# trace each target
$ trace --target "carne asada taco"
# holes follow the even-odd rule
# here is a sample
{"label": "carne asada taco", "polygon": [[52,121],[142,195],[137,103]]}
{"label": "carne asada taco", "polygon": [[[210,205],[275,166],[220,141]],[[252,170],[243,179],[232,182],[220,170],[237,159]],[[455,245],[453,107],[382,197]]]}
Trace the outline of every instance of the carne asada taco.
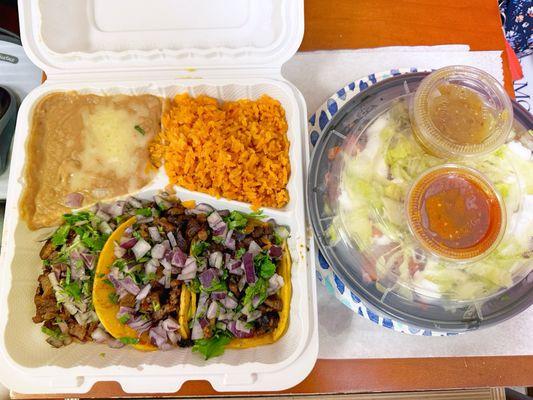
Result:
{"label": "carne asada taco", "polygon": [[148,203],[138,210],[136,215],[125,222],[113,232],[103,249],[98,262],[93,292],[93,299],[95,310],[106,330],[115,338],[140,350],[168,350],[175,346],[187,346],[190,333],[188,323],[191,293],[183,284],[183,274],[187,267],[187,257],[186,252],[192,239],[186,229],[191,218],[185,214],[186,208],[178,202],[161,201]]}

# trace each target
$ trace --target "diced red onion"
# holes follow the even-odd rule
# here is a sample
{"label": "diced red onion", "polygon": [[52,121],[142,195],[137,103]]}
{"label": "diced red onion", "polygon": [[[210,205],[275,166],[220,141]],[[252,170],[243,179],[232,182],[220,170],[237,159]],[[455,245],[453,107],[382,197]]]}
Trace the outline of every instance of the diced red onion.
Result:
{"label": "diced red onion", "polygon": [[92,270],[94,266],[94,264],[95,256],[92,254],[90,254],[82,252],[83,253],[80,253],[81,258],[83,259],[86,267],[90,270]]}
{"label": "diced red onion", "polygon": [[238,283],[238,287],[239,291],[242,291],[244,288],[246,284],[246,276],[243,274],[240,279]]}
{"label": "diced red onion", "polygon": [[135,238],[126,238],[122,237],[120,241],[120,246],[125,249],[129,249],[134,247],[137,242],[137,239]]}
{"label": "diced red onion", "polygon": [[151,274],[155,274],[157,270],[159,263],[156,259],[150,259],[145,265],[145,274],[147,275]]}
{"label": "diced red onion", "polygon": [[167,277],[163,276],[158,280],[158,283],[164,286],[165,284],[166,278]]}
{"label": "diced red onion", "polygon": [[149,228],[148,226],[148,231],[153,241],[157,242],[161,242],[162,240],[162,238],[157,227],[155,226],[150,226]]}
{"label": "diced red onion", "polygon": [[246,281],[248,284],[252,284],[256,282],[257,278],[253,261],[253,257],[254,257],[249,251],[242,256],[242,260],[244,271],[245,271]]}
{"label": "diced red onion", "polygon": [[127,200],[128,203],[135,208],[142,208],[142,203],[138,200],[132,197],[129,197]]}
{"label": "diced red onion", "polygon": [[227,228],[227,226],[220,215],[219,215],[217,211],[213,211],[207,218],[207,221],[214,234],[215,235],[219,236],[224,234]]}
{"label": "diced red onion", "polygon": [[176,345],[181,338],[181,336],[175,332],[173,331],[168,331],[167,334],[168,340],[174,345]]}
{"label": "diced red onion", "polygon": [[68,333],[68,325],[63,321],[59,321],[61,322],[57,322],[57,326],[60,328],[61,332],[61,333],[66,334]]}
{"label": "diced red onion", "polygon": [[177,242],[173,233],[168,231],[167,236],[172,247],[173,248],[177,247]]}
{"label": "diced red onion", "polygon": [[182,273],[177,276],[177,279],[183,281],[188,281],[194,279],[196,276],[196,272],[194,271],[186,274]]}
{"label": "diced red onion", "polygon": [[156,345],[160,349],[166,341],[166,333],[164,337],[158,333],[155,328],[151,328],[149,332],[149,336],[151,340],[152,344]]}
{"label": "diced red onion", "polygon": [[163,265],[164,269],[169,271],[173,268],[172,267],[169,261],[165,258],[164,258],[160,260],[161,265]]}
{"label": "diced red onion", "polygon": [[97,211],[95,215],[99,218],[104,221],[109,221],[111,218],[111,216],[100,209],[100,210]]}
{"label": "diced red onion", "polygon": [[154,218],[150,216],[151,217],[141,216],[143,215],[138,215],[136,219],[136,222],[139,223],[150,223],[154,221]]}
{"label": "diced red onion", "polygon": [[251,332],[251,329],[247,328],[245,323],[243,321],[239,320],[237,320],[236,323],[236,329],[247,334]]}
{"label": "diced red onion", "polygon": [[226,236],[226,238],[224,243],[227,248],[231,250],[235,250],[236,243],[232,236],[233,234],[233,230],[229,230],[229,231]]}
{"label": "diced red onion", "polygon": [[276,293],[284,284],[284,278],[276,273],[269,279],[269,285],[267,290],[267,294],[270,295]]}
{"label": "diced red onion", "polygon": [[164,257],[166,250],[164,246],[162,244],[158,243],[156,244],[155,244],[151,250],[151,256],[156,259],[161,259]]}
{"label": "diced red onion", "polygon": [[168,240],[164,240],[160,243],[164,246],[166,250],[170,250],[171,248],[170,241]]}
{"label": "diced red onion", "polygon": [[119,310],[117,314],[117,318],[119,318],[126,314],[133,315],[135,311],[133,308],[124,306],[120,306]]}
{"label": "diced red onion", "polygon": [[200,320],[198,321],[202,329],[208,326],[209,324],[209,320],[208,322],[207,318],[200,318],[202,319],[198,319]]}
{"label": "diced red onion", "polygon": [[215,318],[217,314],[218,310],[218,306],[217,302],[213,301],[209,306],[206,315],[206,317],[209,319]]}
{"label": "diced red onion", "polygon": [[132,321],[128,322],[128,326],[140,333],[142,333],[150,329],[152,325],[152,322],[143,320],[141,317],[138,317]]}
{"label": "diced red onion", "polygon": [[151,248],[150,244],[143,239],[141,237],[133,247],[132,250],[137,260],[138,260],[148,253],[151,249]]}
{"label": "diced red onion", "polygon": [[220,251],[216,251],[216,252],[211,253],[209,257],[209,262],[210,266],[220,269],[222,267],[223,259],[223,255]]}
{"label": "diced red onion", "polygon": [[140,288],[135,284],[131,277],[127,276],[127,277],[123,279],[120,283],[121,287],[123,288],[131,294],[136,296],[140,292]]}
{"label": "diced red onion", "polygon": [[117,339],[110,339],[112,340],[108,340],[107,343],[110,348],[119,349],[124,347],[126,345],[119,340]]}
{"label": "diced red onion", "polygon": [[65,205],[70,208],[79,208],[82,204],[84,197],[81,193],[73,192],[75,193],[69,193],[65,198]]}
{"label": "diced red onion", "polygon": [[174,250],[171,261],[171,264],[178,267],[183,267],[185,266],[188,259],[187,255],[178,247],[177,246]]}
{"label": "diced red onion", "polygon": [[277,226],[274,230],[275,234],[281,239],[284,240],[288,238],[290,234],[289,230],[284,226]]}
{"label": "diced red onion", "polygon": [[253,311],[248,314],[247,318],[247,322],[252,322],[256,320],[262,316],[262,314],[260,311],[256,310]]}
{"label": "diced red onion", "polygon": [[198,321],[195,321],[193,324],[191,335],[191,339],[194,340],[202,339],[204,337],[204,333],[203,330]]}
{"label": "diced red onion", "polygon": [[224,292],[221,291],[211,292],[211,298],[216,300],[220,300],[225,298],[228,295]]}
{"label": "diced red onion", "polygon": [[113,231],[113,230],[107,221],[103,221],[99,224],[98,228],[101,233],[108,235],[112,233]]}
{"label": "diced red onion", "polygon": [[168,318],[163,321],[162,321],[161,325],[163,329],[167,332],[175,331],[176,330],[179,328],[179,325],[177,321],[170,317],[168,317]]}
{"label": "diced red onion", "polygon": [[169,209],[171,207],[171,203],[170,203],[157,194],[155,197],[154,195],[154,200],[159,207],[163,210]]}
{"label": "diced red onion", "polygon": [[147,297],[151,289],[151,284],[148,284],[144,286],[142,290],[140,290],[140,291],[136,297],[136,300],[142,300]]}
{"label": "diced red onion", "polygon": [[262,250],[260,246],[253,240],[250,243],[249,247],[248,252],[252,254],[253,258],[254,257],[259,254]]}
{"label": "diced red onion", "polygon": [[115,243],[114,251],[114,255],[117,259],[121,258],[125,255],[127,250],[119,245]]}
{"label": "diced red onion", "polygon": [[261,300],[260,296],[256,295],[255,295],[252,300],[252,305],[255,309],[256,308],[261,304]]}
{"label": "diced red onion", "polygon": [[101,328],[99,327],[98,327],[91,333],[91,337],[95,342],[100,343],[102,343],[111,338],[110,335]]}
{"label": "diced red onion", "polygon": [[269,255],[274,258],[280,258],[282,255],[282,248],[279,246],[277,246],[273,245],[269,250]]}
{"label": "diced red onion", "polygon": [[213,207],[210,206],[210,205],[203,203],[199,203],[194,209],[190,209],[186,210],[186,213],[189,214],[208,214],[214,211]]}
{"label": "diced red onion", "polygon": [[186,260],[184,267],[182,271],[182,274],[188,274],[192,272],[196,272],[197,270],[197,265],[195,257],[189,256]]}
{"label": "diced red onion", "polygon": [[228,309],[234,309],[237,307],[238,303],[235,299],[229,296],[227,296],[219,301],[225,307]]}
{"label": "diced red onion", "polygon": [[212,268],[209,268],[203,272],[198,276],[201,283],[203,287],[208,288],[210,287],[214,278],[218,275],[216,270]]}
{"label": "diced red onion", "polygon": [[116,217],[123,214],[123,211],[125,203],[124,201],[117,201],[107,208],[107,213],[113,217]]}
{"label": "diced red onion", "polygon": [[245,332],[238,329],[237,328],[237,321],[231,321],[227,324],[227,328],[235,337],[240,338],[248,338],[253,336],[254,335],[250,332],[252,331]]}

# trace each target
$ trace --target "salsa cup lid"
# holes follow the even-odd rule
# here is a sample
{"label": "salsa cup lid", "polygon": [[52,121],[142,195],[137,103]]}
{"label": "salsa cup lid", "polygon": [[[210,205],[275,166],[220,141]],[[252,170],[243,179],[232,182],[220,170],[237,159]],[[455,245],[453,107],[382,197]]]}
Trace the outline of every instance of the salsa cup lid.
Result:
{"label": "salsa cup lid", "polygon": [[410,104],[410,118],[416,138],[429,153],[445,159],[455,159],[466,158],[489,153],[504,143],[510,134],[513,120],[513,106],[505,90],[494,77],[479,69],[467,66],[448,66],[433,72],[423,79],[415,93]]}

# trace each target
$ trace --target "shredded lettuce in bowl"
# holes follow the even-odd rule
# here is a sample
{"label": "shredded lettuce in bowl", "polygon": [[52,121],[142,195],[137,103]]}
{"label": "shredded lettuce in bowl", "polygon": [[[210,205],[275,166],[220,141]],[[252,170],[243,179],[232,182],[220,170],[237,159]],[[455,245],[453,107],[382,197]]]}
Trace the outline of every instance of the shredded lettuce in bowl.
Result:
{"label": "shredded lettuce in bowl", "polygon": [[340,155],[342,164],[337,202],[338,211],[329,230],[330,239],[333,243],[341,238],[355,245],[372,265],[363,268],[370,276],[383,291],[393,290],[407,297],[416,293],[430,297],[462,301],[485,298],[510,287],[533,269],[533,206],[533,180],[531,150],[517,141],[510,142],[492,153],[461,163],[478,170],[490,179],[500,194],[505,204],[508,219],[506,233],[497,248],[485,258],[477,262],[457,263],[443,260],[428,253],[421,248],[409,232],[404,207],[404,200],[411,183],[423,172],[446,161],[427,154],[412,135],[407,108],[405,102],[400,102],[376,120],[366,129],[366,145],[362,146],[351,143]]}

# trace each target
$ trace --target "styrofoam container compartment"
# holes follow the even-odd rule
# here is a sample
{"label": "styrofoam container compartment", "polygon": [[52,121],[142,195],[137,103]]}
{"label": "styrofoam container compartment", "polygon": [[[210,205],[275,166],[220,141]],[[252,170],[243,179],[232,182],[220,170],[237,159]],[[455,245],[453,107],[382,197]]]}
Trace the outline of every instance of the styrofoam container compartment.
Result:
{"label": "styrofoam container compartment", "polygon": [[[314,366],[318,352],[317,318],[314,257],[308,256],[305,214],[303,173],[307,152],[305,103],[300,93],[280,75],[280,66],[297,50],[303,34],[303,0],[194,0],[153,0],[148,4],[143,0],[20,0],[22,40],[30,58],[48,74],[46,83],[29,94],[21,106],[13,146],[0,274],[0,380],[11,389],[23,393],[85,393],[98,381],[117,381],[126,392],[145,393],[175,392],[187,380],[208,380],[216,391],[266,391],[290,388],[305,378]],[[98,94],[151,94],[171,98],[176,94],[186,92],[194,96],[205,94],[223,101],[257,97],[267,94],[280,101],[286,112],[292,172],[288,186],[291,201],[283,210],[264,209],[265,214],[290,227],[289,246],[293,262],[290,322],[287,332],[279,341],[271,345],[242,350],[227,350],[223,356],[206,361],[189,349],[177,349],[165,352],[140,352],[130,348],[112,349],[95,343],[73,344],[56,350],[47,344],[39,326],[31,321],[35,311],[33,299],[40,269],[39,251],[45,231],[31,232],[19,218],[18,205],[24,184],[25,147],[31,124],[32,111],[41,98],[49,93],[69,90]],[[177,196],[183,200],[194,199],[221,209],[249,210],[249,205],[177,188]],[[136,195],[148,198],[167,184],[167,177],[161,170],[154,180]]]}

